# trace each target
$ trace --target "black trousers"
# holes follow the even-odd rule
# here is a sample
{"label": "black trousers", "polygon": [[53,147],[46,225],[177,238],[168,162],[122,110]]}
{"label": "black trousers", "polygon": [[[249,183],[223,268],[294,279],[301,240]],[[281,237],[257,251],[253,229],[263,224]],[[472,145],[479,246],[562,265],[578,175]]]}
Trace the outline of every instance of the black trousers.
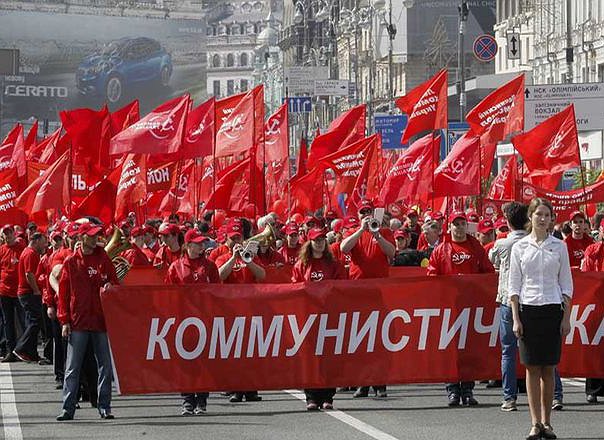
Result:
{"label": "black trousers", "polygon": [[25,313],[25,330],[17,342],[15,349],[16,352],[25,354],[34,359],[38,358],[37,348],[38,336],[42,321],[42,308],[41,295],[35,295],[32,293],[19,296],[19,301]]}
{"label": "black trousers", "polygon": [[320,389],[304,389],[307,403],[314,403],[320,406],[324,403],[328,403],[332,404],[334,396],[336,393],[336,388],[324,388]]}
{"label": "black trousers", "polygon": [[604,397],[604,379],[592,378],[587,378],[586,381],[585,393],[588,395],[593,395],[600,396]]}
{"label": "black trousers", "polygon": [[183,398],[183,404],[188,404],[194,407],[197,405],[206,406],[207,404],[207,400],[209,396],[209,392],[198,392],[196,393],[182,393],[181,395]]}
{"label": "black trousers", "polygon": [[64,376],[66,353],[67,347],[62,336],[62,329],[60,324],[57,319],[51,320],[51,329],[54,349],[53,354],[53,367],[56,381],[63,381]]}
{"label": "black trousers", "polygon": [[446,384],[446,390],[449,396],[451,395],[455,395],[463,397],[466,396],[472,396],[475,383],[474,381],[463,381],[465,382],[449,383]]}
{"label": "black trousers", "polygon": [[4,317],[4,332],[6,340],[6,345],[7,353],[12,352],[15,348],[17,341],[17,322],[24,329],[24,313],[18,298],[5,296],[0,296],[0,303]]}

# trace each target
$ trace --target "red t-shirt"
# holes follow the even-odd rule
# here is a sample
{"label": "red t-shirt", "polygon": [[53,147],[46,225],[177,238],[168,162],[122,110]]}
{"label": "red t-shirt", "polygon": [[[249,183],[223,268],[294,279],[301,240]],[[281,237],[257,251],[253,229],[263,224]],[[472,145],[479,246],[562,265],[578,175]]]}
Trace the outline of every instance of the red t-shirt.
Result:
{"label": "red t-shirt", "polygon": [[4,244],[0,246],[0,296],[17,297],[18,283],[19,282],[18,271],[19,258],[24,248],[22,242],[16,240],[11,246]]}
{"label": "red t-shirt", "polygon": [[286,263],[284,258],[281,254],[274,250],[269,248],[266,254],[262,254],[258,253],[257,257],[261,263],[264,267],[271,266],[285,265]]}
{"label": "red t-shirt", "polygon": [[349,266],[351,261],[350,253],[346,254],[342,253],[340,246],[341,242],[335,242],[337,243],[332,243],[330,246],[332,253],[337,260],[346,266]]}
{"label": "red t-shirt", "polygon": [[289,248],[286,244],[280,248],[278,252],[285,260],[285,264],[293,266],[296,262],[298,258],[298,254],[302,246],[298,245],[294,248]]}
{"label": "red t-shirt", "polygon": [[296,282],[311,281],[316,282],[324,280],[339,279],[348,279],[346,271],[341,262],[335,260],[329,261],[324,258],[318,259],[312,257],[306,265],[300,260],[297,261],[292,270],[292,282]]}
{"label": "red t-shirt", "polygon": [[214,283],[220,283],[220,279],[217,267],[214,262],[210,261],[203,255],[195,259],[191,259],[186,252],[181,258],[171,264],[166,275],[165,280],[166,284],[191,284]]}
{"label": "red t-shirt", "polygon": [[25,294],[34,293],[26,278],[26,273],[30,272],[35,275],[37,271],[40,260],[40,255],[32,248],[28,246],[23,251],[19,260],[18,273],[19,277],[17,294],[20,296]]}
{"label": "red t-shirt", "polygon": [[[256,283],[256,279],[251,271],[241,259],[238,256],[233,266],[232,270],[228,277],[222,282],[226,284],[243,284]],[[230,253],[224,254],[218,257],[215,263],[218,268],[222,266],[231,258],[231,254]],[[259,260],[258,257],[254,257],[253,262],[258,265],[263,266]]]}
{"label": "red t-shirt", "polygon": [[132,244],[130,249],[125,250],[127,251],[122,252],[121,256],[126,259],[131,266],[148,266],[152,264],[143,250],[134,244]]}
{"label": "red t-shirt", "polygon": [[488,259],[487,253],[477,240],[473,236],[468,236],[466,240],[462,242],[454,242],[451,240],[447,240],[436,247],[433,252],[430,258],[430,263],[427,271],[428,275],[449,275],[462,274],[485,273],[495,272],[492,264]]}
{"label": "red t-shirt", "polygon": [[[357,243],[350,252],[351,259],[349,273],[351,279],[374,278],[384,278],[389,276],[389,264],[388,257],[384,254],[377,241],[369,231],[364,231]],[[394,245],[393,235],[390,229],[384,228],[379,231],[384,238]]]}
{"label": "red t-shirt", "polygon": [[493,247],[495,243],[495,241],[492,241],[483,246],[485,250],[487,253],[488,254],[489,252]]}
{"label": "red t-shirt", "polygon": [[570,235],[564,240],[567,245],[570,263],[571,267],[581,267],[581,261],[584,257],[584,253],[587,247],[594,243],[593,238],[583,235],[582,239],[575,239]]}
{"label": "red t-shirt", "polygon": [[227,245],[223,244],[222,244],[211,251],[208,260],[216,262],[217,258],[225,254],[230,254],[230,249]]}
{"label": "red t-shirt", "polygon": [[167,246],[163,244],[160,248],[155,257],[153,261],[153,266],[160,268],[167,268],[175,261],[181,256],[181,248],[174,252]]}

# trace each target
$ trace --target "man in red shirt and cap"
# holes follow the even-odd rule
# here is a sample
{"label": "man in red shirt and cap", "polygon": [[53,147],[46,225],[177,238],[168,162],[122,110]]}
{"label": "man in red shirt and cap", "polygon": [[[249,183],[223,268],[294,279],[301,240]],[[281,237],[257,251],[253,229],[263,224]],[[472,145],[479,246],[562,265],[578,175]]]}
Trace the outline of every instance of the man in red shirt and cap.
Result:
{"label": "man in red shirt and cap", "polygon": [[167,269],[171,263],[177,260],[181,255],[181,249],[179,241],[180,229],[177,224],[169,223],[163,223],[159,230],[159,234],[163,242],[153,261],[153,266],[159,269],[163,268]]}
{"label": "man in red shirt and cap", "polygon": [[[467,233],[467,217],[461,210],[453,213],[449,216],[450,239],[448,238],[442,243],[436,247],[431,255],[427,275],[450,275],[461,274],[490,273],[495,272],[486,252],[478,240]],[[450,383],[446,385],[449,401],[449,406],[459,406],[461,400],[464,405],[473,406],[479,404],[473,395],[474,381],[463,381],[465,382]]]}
{"label": "man in red shirt and cap", "polygon": [[[220,279],[216,265],[205,257],[206,244],[211,240],[205,236],[196,228],[187,231],[184,238],[185,246],[183,255],[177,260],[170,265],[165,280],[166,284],[174,284],[178,285],[195,284],[220,283]],[[187,393],[182,393],[183,401],[181,414],[184,416],[202,414],[206,412],[208,392],[191,392]]]}
{"label": "man in red shirt and cap", "polygon": [[147,254],[143,251],[144,239],[144,229],[140,227],[133,227],[130,232],[130,242],[131,248],[126,250],[120,255],[127,260],[131,267],[134,266],[150,266],[152,261],[149,261]]}
{"label": "man in red shirt and cap", "polygon": [[27,362],[36,362],[40,359],[37,350],[37,343],[38,336],[42,322],[42,292],[41,288],[38,284],[36,275],[41,256],[46,252],[47,246],[47,240],[45,235],[40,232],[33,232],[29,238],[29,245],[23,251],[19,259],[18,274],[19,279],[17,292],[20,303],[25,313],[25,321],[26,327],[23,333],[17,342],[13,352],[18,359]]}
{"label": "man in red shirt and cap", "polygon": [[6,341],[6,346],[4,356],[1,362],[16,362],[18,359],[13,352],[17,341],[16,322],[17,319],[24,328],[24,321],[23,310],[19,302],[17,293],[18,287],[18,270],[19,258],[24,248],[22,241],[16,239],[13,226],[11,225],[4,225],[0,231],[4,242],[0,247],[0,302],[4,318],[3,322]]}
{"label": "man in red shirt and cap", "polygon": [[103,230],[101,226],[90,223],[84,223],[79,227],[78,234],[80,238],[81,247],[65,260],[61,272],[59,284],[58,319],[62,326],[62,336],[67,339],[67,353],[63,393],[63,410],[56,420],[64,421],[73,419],[76,407],[80,373],[87,346],[90,342],[93,349],[98,369],[98,410],[102,419],[114,419],[111,410],[111,386],[112,374],[111,357],[106,330],[104,315],[101,305],[101,291],[119,283],[114,266],[104,249],[97,245]]}
{"label": "man in red shirt and cap", "polygon": [[580,267],[586,248],[594,243],[594,242],[590,235],[585,233],[585,228],[586,218],[584,213],[580,211],[574,211],[570,216],[569,220],[572,233],[564,240],[568,249],[570,263],[571,267]]}
{"label": "man in red shirt and cap", "polygon": [[477,233],[477,238],[482,246],[483,246],[488,255],[489,250],[494,246],[495,238],[495,229],[492,220],[488,219],[483,219],[478,222]]}
{"label": "man in red shirt and cap", "polygon": [[[220,228],[223,229],[226,235],[226,239],[225,243],[220,245],[211,251],[209,258],[210,260],[215,262],[221,256],[225,254],[230,254],[231,250],[235,243],[233,243],[233,237],[241,237],[240,244],[243,240],[243,225],[241,219],[236,217],[229,219],[226,224]],[[231,231],[230,234],[225,231]]]}
{"label": "man in red shirt and cap", "polygon": [[[357,230],[343,239],[340,245],[340,249],[343,254],[350,253],[351,259],[349,273],[350,279],[378,278],[386,278],[389,274],[390,260],[394,258],[395,250],[394,240],[390,228],[380,228],[374,232],[369,231],[369,225],[373,218],[374,210],[373,202],[364,199],[359,207],[358,216],[362,224]],[[368,397],[369,386],[360,386],[352,397]],[[387,397],[386,385],[374,385],[373,387],[378,397]]]}
{"label": "man in red shirt and cap", "polygon": [[292,266],[296,263],[301,246],[300,247],[299,240],[299,228],[295,222],[289,222],[284,229],[284,233],[286,237],[285,243],[279,250],[279,252],[284,259],[286,264]]}
{"label": "man in red shirt and cap", "polygon": [[417,249],[418,245],[419,238],[422,231],[419,222],[419,217],[418,213],[415,209],[411,209],[406,212],[407,220],[404,225],[405,228],[410,235],[410,240],[409,247],[412,249]]}

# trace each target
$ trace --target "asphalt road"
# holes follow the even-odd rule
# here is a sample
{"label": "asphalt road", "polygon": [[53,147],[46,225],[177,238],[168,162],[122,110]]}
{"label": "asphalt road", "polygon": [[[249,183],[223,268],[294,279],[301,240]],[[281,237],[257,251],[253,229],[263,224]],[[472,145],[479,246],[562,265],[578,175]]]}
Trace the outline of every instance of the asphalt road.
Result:
{"label": "asphalt road", "polygon": [[[56,422],[54,418],[60,411],[60,391],[54,389],[52,367],[15,363],[0,365],[0,406],[5,439],[20,439],[191,439],[195,438],[220,439],[365,439],[391,440],[398,439],[524,439],[530,424],[525,395],[520,397],[519,411],[505,414],[499,410],[500,389],[487,389],[481,383],[476,386],[476,396],[482,404],[477,407],[451,409],[447,407],[442,385],[420,385],[390,386],[387,399],[352,399],[352,393],[336,394],[335,412],[308,413],[294,391],[262,391],[263,402],[233,404],[217,393],[210,396],[207,415],[182,417],[180,413],[180,397],[176,395],[134,396],[114,396],[113,409],[116,419],[112,421],[103,421],[88,403],[82,403],[82,408],[76,412],[76,420],[69,422]],[[604,439],[604,405],[586,405],[582,379],[565,380],[565,409],[553,415],[552,422],[561,439],[587,440]]]}

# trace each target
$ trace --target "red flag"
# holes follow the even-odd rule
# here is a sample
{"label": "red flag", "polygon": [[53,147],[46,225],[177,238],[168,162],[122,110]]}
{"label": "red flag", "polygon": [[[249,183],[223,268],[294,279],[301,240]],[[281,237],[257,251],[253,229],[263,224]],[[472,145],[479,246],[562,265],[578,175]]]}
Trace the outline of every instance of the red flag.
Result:
{"label": "red flag", "polygon": [[20,180],[16,168],[0,171],[0,224],[21,224],[28,219],[15,205],[20,184]]}
{"label": "red flag", "polygon": [[194,214],[194,206],[192,203],[192,197],[187,197],[188,191],[193,188],[193,181],[192,177],[195,160],[190,160],[179,168],[179,170],[174,179],[172,185],[160,204],[159,211],[164,215],[172,213],[182,213],[190,215]]}
{"label": "red flag", "polygon": [[215,189],[211,194],[205,206],[205,209],[221,209],[230,210],[230,201],[236,182],[241,179],[243,176],[249,169],[250,158],[249,157],[241,161],[237,162],[235,167],[234,167],[226,174],[216,182]]}
{"label": "red flag", "polygon": [[152,154],[168,154],[177,153],[181,147],[186,121],[186,116],[190,106],[190,99],[188,94],[166,102],[155,109],[140,120],[114,136],[110,143],[110,154],[115,155],[127,153]]}
{"label": "red flag", "polygon": [[267,179],[267,199],[271,206],[277,200],[283,198],[287,191],[287,184],[289,180],[289,159],[284,159],[280,161],[273,161],[267,164],[266,181]]}
{"label": "red flag", "polygon": [[203,159],[202,170],[199,183],[199,188],[198,197],[199,201],[206,202],[209,198],[213,190],[214,182],[214,161],[213,157],[209,156]]}
{"label": "red flag", "polygon": [[441,141],[440,136],[435,137],[430,133],[414,142],[399,158],[393,167],[387,172],[385,181],[380,192],[380,199],[385,205],[401,200],[406,202],[421,201],[425,202],[432,191],[432,177],[438,161]]}
{"label": "red flag", "polygon": [[62,127],[59,127],[53,134],[45,139],[39,145],[40,154],[37,162],[49,165],[53,163],[63,154],[68,150],[70,141],[66,133],[61,137]]}
{"label": "red flag", "polygon": [[244,92],[236,95],[234,95],[221,99],[215,101],[215,130],[218,131],[234,110],[241,101],[241,100],[247,96],[248,92]]}
{"label": "red flag", "polygon": [[120,132],[136,122],[140,119],[139,106],[139,102],[137,98],[135,100],[121,108],[110,114],[111,136],[114,136]]}
{"label": "red flag", "polygon": [[146,171],[145,156],[138,154],[131,154],[126,157],[121,169],[122,170],[118,184],[116,193],[115,212],[114,219],[118,221],[126,217],[129,211],[145,197],[146,193],[146,182],[147,178]]}
{"label": "red flag", "polygon": [[148,159],[146,162],[147,184],[147,192],[149,193],[159,191],[167,191],[174,185],[175,175],[177,172],[178,162],[173,162],[161,163],[150,165]]}
{"label": "red flag", "polygon": [[97,216],[104,224],[110,224],[114,218],[117,187],[122,173],[121,167],[113,170],[93,188],[85,198],[72,211],[71,218],[76,219],[85,216]]}
{"label": "red flag", "polygon": [[471,129],[476,135],[481,136],[484,145],[490,145],[502,140],[508,135],[523,131],[524,125],[524,73],[503,86],[497,89],[491,93],[471,110],[466,117]]}
{"label": "red flag", "polygon": [[480,138],[469,131],[457,140],[449,154],[447,156],[436,169],[434,175],[434,195],[456,196],[475,195],[480,194],[480,160],[479,156],[480,142]]}
{"label": "red flag", "polygon": [[561,175],[565,170],[580,165],[578,137],[574,107],[571,103],[566,109],[547,119],[529,131],[513,138],[512,143],[521,155],[529,171],[529,177],[545,177],[553,175]]}
{"label": "red flag", "polygon": [[0,171],[11,168],[17,169],[19,177],[25,176],[27,170],[26,169],[25,152],[23,134],[23,128],[20,124],[16,124],[0,145]]}
{"label": "red flag", "polygon": [[488,195],[488,199],[497,200],[516,200],[516,196],[515,192],[518,167],[516,155],[512,155],[508,160],[497,176],[496,176],[491,185]]}
{"label": "red flag", "polygon": [[290,182],[290,191],[292,202],[292,212],[297,211],[304,212],[317,210],[323,206],[324,180],[324,166],[320,164],[303,176],[293,178]]}
{"label": "red flag", "polygon": [[60,112],[61,121],[70,140],[73,150],[73,163],[76,165],[82,165],[92,168],[97,168],[97,171],[108,169],[110,165],[109,158],[107,152],[109,136],[109,127],[110,123],[109,112],[106,106],[98,111],[86,108],[77,109]]}
{"label": "red flag", "polygon": [[432,78],[413,89],[406,95],[396,100],[396,105],[400,108],[402,112],[409,115],[408,123],[406,127],[401,140],[401,144],[407,144],[412,136],[428,130],[443,129],[447,128],[447,84],[448,79],[447,70],[443,69]]}
{"label": "red flag", "polygon": [[261,143],[264,136],[264,115],[263,86],[261,85],[249,91],[246,95],[237,105],[216,130],[215,156],[219,157],[246,153],[249,149],[256,149]]}
{"label": "red flag", "polygon": [[356,212],[362,201],[366,199],[372,200],[379,191],[376,187],[377,183],[375,178],[380,167],[378,156],[379,152],[377,140],[376,142],[371,142],[365,151],[365,156],[362,167],[356,179],[353,187],[349,195],[346,200],[346,208],[347,212]]}
{"label": "red flag", "polygon": [[37,144],[38,126],[38,121],[37,119],[31,127],[25,139],[24,146],[26,154],[31,149],[35,148]]}
{"label": "red flag", "polygon": [[70,204],[70,175],[69,171],[70,165],[70,161],[69,152],[65,152],[61,157],[40,176],[28,186],[16,201],[16,205],[22,210],[29,215],[49,209],[60,209]]}
{"label": "red flag", "polygon": [[213,154],[214,149],[215,103],[215,99],[211,98],[189,112],[182,147],[178,154],[178,159],[189,159],[208,156]]}
{"label": "red flag", "polygon": [[365,134],[366,105],[362,104],[349,110],[341,115],[332,122],[326,132],[315,137],[312,143],[307,165],[308,169],[313,168],[318,162],[322,158],[364,138]]}
{"label": "red flag", "polygon": [[[287,104],[283,104],[276,112],[267,119],[265,126],[265,147],[263,152],[258,151],[257,155],[261,165],[262,162],[268,164],[274,161],[280,162],[288,158],[289,144],[289,138],[288,115]],[[265,157],[261,157],[263,154]]]}
{"label": "red flag", "polygon": [[299,153],[297,158],[295,178],[299,178],[307,173],[308,151],[306,139],[301,135],[300,142]]}

